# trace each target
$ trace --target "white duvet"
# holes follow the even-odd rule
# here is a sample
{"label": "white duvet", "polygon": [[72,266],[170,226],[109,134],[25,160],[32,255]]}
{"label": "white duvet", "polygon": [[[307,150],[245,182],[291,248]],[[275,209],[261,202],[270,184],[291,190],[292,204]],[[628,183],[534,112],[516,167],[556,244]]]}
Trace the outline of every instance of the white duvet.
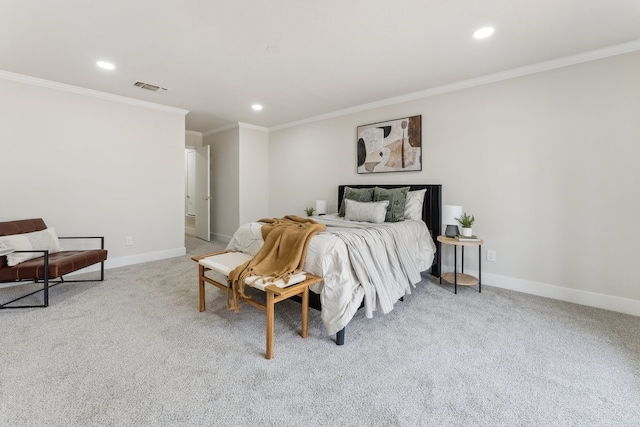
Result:
{"label": "white duvet", "polygon": [[[313,218],[327,225],[327,230],[313,237],[308,247],[304,270],[312,274],[323,277],[323,281],[310,288],[320,295],[322,307],[321,317],[329,335],[336,333],[348,324],[364,300],[366,316],[371,318],[374,311],[386,313],[393,309],[393,304],[401,297],[411,292],[411,288],[421,280],[420,272],[428,270],[432,264],[436,247],[424,222],[420,220],[408,220],[396,223],[373,224],[361,222],[347,221],[335,215]],[[241,226],[234,234],[226,249],[255,255],[263,244],[261,232],[262,223],[253,222]]]}

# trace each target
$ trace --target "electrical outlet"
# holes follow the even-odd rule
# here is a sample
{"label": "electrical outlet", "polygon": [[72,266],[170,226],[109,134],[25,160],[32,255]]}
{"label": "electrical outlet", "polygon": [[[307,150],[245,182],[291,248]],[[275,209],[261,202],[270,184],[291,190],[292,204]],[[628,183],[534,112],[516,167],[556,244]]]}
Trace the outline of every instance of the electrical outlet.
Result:
{"label": "electrical outlet", "polygon": [[133,237],[131,236],[127,236],[126,239],[125,245],[128,246],[132,246],[133,244]]}
{"label": "electrical outlet", "polygon": [[487,250],[486,253],[486,257],[487,261],[492,262],[496,262],[496,252],[493,250]]}

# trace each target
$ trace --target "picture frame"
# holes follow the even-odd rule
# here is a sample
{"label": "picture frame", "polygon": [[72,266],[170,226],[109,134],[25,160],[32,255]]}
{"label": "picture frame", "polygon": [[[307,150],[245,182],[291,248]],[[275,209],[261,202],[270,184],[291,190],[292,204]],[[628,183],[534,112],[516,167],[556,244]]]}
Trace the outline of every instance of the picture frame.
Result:
{"label": "picture frame", "polygon": [[392,120],[364,125],[357,127],[357,174],[393,172],[422,171],[422,137],[421,114]]}

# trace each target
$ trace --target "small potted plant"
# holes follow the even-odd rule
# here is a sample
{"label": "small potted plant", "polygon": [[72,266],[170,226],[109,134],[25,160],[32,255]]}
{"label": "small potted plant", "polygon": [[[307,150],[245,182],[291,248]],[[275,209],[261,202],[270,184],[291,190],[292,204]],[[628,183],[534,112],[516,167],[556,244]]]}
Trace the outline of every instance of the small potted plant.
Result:
{"label": "small potted plant", "polygon": [[305,211],[308,217],[312,217],[315,210],[315,208],[311,207],[307,207],[309,208],[305,208]]}
{"label": "small potted plant", "polygon": [[460,218],[456,218],[456,219],[461,225],[462,226],[462,230],[461,235],[464,236],[469,237],[473,235],[472,230],[472,226],[475,220],[474,216],[472,215],[468,215],[467,213],[463,213],[463,214]]}

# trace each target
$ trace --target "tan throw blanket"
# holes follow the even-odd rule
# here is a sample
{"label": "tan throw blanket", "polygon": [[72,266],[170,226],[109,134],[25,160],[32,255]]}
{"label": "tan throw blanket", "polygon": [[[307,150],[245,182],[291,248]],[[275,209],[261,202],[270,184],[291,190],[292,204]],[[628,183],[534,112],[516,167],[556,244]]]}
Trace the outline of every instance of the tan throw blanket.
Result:
{"label": "tan throw blanket", "polygon": [[230,273],[228,277],[233,299],[229,303],[229,307],[239,311],[238,294],[245,298],[244,287],[246,278],[251,276],[270,277],[274,280],[282,279],[287,284],[291,276],[296,274],[303,270],[307,249],[309,242],[314,235],[326,229],[326,225],[318,223],[308,218],[304,218],[292,215],[281,218],[260,219],[259,222],[266,223],[261,228],[264,244],[255,256],[249,261],[239,266]]}

